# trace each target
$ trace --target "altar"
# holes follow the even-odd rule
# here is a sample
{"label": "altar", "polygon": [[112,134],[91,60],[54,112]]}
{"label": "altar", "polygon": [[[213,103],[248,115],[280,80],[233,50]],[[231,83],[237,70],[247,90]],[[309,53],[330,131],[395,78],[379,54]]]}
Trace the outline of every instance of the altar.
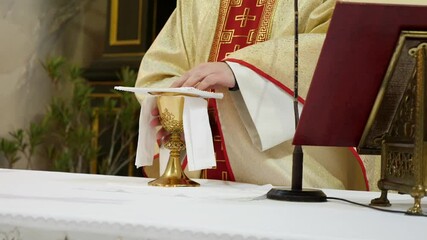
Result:
{"label": "altar", "polygon": [[[266,199],[265,194],[272,186],[267,185],[263,186],[222,181],[196,179],[202,186],[194,188],[167,188],[151,187],[146,184],[150,179],[143,178],[19,170],[0,169],[0,239],[13,240],[41,239],[45,240],[76,239],[89,240],[172,239],[329,239],[427,239],[427,218],[393,213],[382,212],[331,199],[324,203],[304,203],[284,202]],[[361,192],[323,189],[328,197],[338,197],[366,204],[373,198],[377,197],[378,192]],[[393,205],[392,209],[404,211],[413,204],[412,198],[406,195],[390,194],[389,198]],[[427,206],[423,204],[423,210],[427,213]]]}

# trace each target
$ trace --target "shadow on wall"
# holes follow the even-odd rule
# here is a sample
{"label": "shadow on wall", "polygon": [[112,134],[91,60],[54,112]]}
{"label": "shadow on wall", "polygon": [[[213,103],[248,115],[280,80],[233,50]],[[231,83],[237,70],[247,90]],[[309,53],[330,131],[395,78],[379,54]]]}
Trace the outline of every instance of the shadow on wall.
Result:
{"label": "shadow on wall", "polygon": [[[102,53],[102,46],[96,43],[102,42],[105,24],[106,0],[68,0],[42,1],[24,0],[20,1],[10,0],[1,0],[0,5],[0,28],[2,32],[0,36],[0,87],[0,109],[2,113],[2,119],[0,123],[0,137],[10,138],[9,132],[16,132],[15,138],[25,138],[25,132],[21,133],[15,129],[26,129],[30,123],[42,118],[51,99],[53,89],[47,79],[47,74],[40,63],[40,59],[45,59],[50,55],[61,55],[80,65],[89,63],[94,55]],[[32,161],[33,168],[47,168],[48,164],[43,161]],[[15,161],[14,166],[20,168],[26,168],[27,163],[23,161]],[[21,156],[21,160],[26,159],[26,156]]]}

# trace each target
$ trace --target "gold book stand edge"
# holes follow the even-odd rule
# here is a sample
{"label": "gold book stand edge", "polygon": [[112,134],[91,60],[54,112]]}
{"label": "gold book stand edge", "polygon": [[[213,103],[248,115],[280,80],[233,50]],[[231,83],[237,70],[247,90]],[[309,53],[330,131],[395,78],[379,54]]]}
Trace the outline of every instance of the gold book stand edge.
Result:
{"label": "gold book stand edge", "polygon": [[412,215],[422,215],[421,199],[426,195],[427,177],[427,109],[426,59],[427,51],[427,31],[402,31],[370,115],[358,147],[359,154],[381,154],[381,175],[378,186],[381,191],[381,197],[371,200],[371,205],[378,206],[392,206],[386,196],[389,190],[394,190],[400,193],[409,194],[414,198],[414,204],[406,212]]}

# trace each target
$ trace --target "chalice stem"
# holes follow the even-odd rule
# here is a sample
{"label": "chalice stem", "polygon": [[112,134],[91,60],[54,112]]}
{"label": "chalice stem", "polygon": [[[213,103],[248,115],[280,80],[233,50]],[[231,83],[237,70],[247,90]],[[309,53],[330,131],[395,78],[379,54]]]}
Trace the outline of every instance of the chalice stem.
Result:
{"label": "chalice stem", "polygon": [[181,148],[179,146],[180,144],[178,145],[173,143],[180,143],[181,143],[180,134],[175,132],[171,134],[171,137],[168,143],[170,143],[169,149],[171,150],[170,153],[169,159],[165,170],[164,175],[169,176],[173,176],[179,178],[181,178],[183,171],[181,166],[180,157],[180,152]]}

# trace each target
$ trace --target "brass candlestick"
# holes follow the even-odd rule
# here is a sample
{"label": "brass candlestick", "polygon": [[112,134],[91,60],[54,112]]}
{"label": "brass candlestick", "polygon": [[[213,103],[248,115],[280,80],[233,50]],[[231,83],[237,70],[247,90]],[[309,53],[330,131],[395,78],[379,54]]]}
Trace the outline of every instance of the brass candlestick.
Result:
{"label": "brass candlestick", "polygon": [[184,97],[183,95],[179,95],[172,93],[160,93],[157,99],[157,104],[159,111],[161,126],[172,135],[170,137],[164,145],[167,149],[171,150],[166,169],[162,176],[148,183],[150,186],[173,187],[193,187],[200,186],[200,184],[188,178],[182,169],[180,159],[180,151],[185,149],[185,142],[181,140],[181,135],[183,132],[183,119]]}

